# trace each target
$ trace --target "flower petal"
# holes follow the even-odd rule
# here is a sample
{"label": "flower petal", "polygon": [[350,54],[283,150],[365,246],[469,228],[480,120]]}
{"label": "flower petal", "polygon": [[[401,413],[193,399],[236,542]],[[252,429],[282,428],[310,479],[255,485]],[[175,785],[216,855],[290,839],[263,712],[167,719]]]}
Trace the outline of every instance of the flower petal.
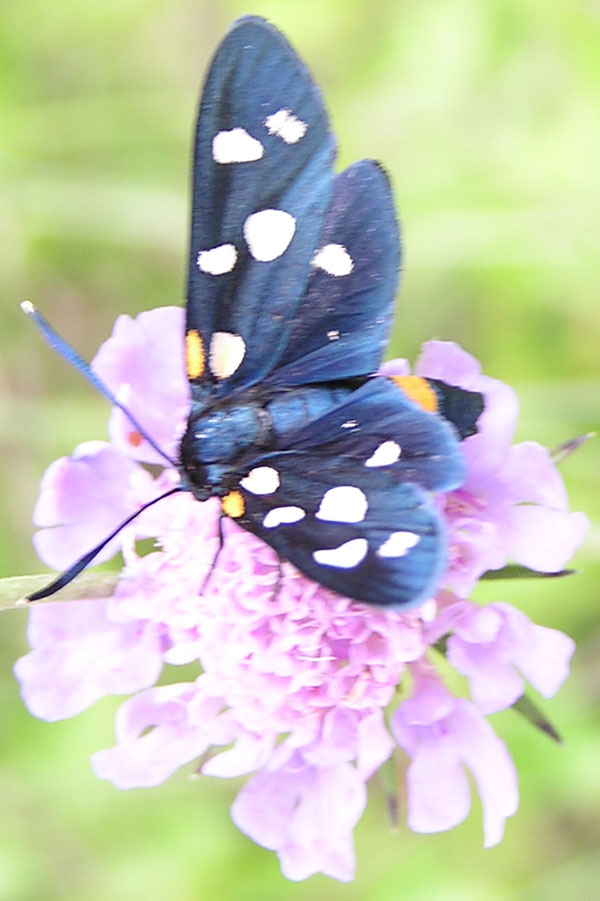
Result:
{"label": "flower petal", "polygon": [[555,572],[563,569],[577,548],[582,542],[588,527],[587,517],[582,513],[568,513],[532,505],[516,505],[503,512],[504,539],[508,556],[518,563],[537,571],[546,572]]}
{"label": "flower petal", "polygon": [[[464,819],[470,807],[469,788],[461,764],[466,764],[473,772],[482,802],[484,817],[484,840],[486,847],[500,840],[505,819],[516,811],[518,799],[514,766],[503,744],[483,717],[468,701],[450,696],[439,680],[432,674],[417,672],[413,696],[396,710],[392,719],[392,730],[398,742],[412,758],[407,771],[408,823],[414,831],[433,832],[449,829]],[[432,718],[437,708],[438,719]]]}
{"label": "flower petal", "polygon": [[[189,388],[185,373],[183,354],[184,312],[182,308],[164,307],[142,313],[135,319],[122,314],[116,321],[112,335],[101,347],[92,363],[92,368],[136,418],[161,449],[172,456],[176,453],[178,440],[182,434],[189,407]],[[110,435],[114,444],[135,459],[151,462],[164,462],[135,429],[129,420],[118,408],[114,408],[110,419]]]}
{"label": "flower petal", "polygon": [[92,765],[97,777],[108,779],[120,789],[156,786],[170,776],[177,768],[201,755],[210,744],[218,727],[215,721],[222,706],[220,699],[206,698],[201,708],[201,717],[193,684],[183,683],[162,686],[143,692],[125,702],[117,711],[116,730],[118,743],[115,747],[95,753],[92,757]]}
{"label": "flower petal", "polygon": [[232,808],[232,816],[236,825],[256,842],[277,852],[281,861],[283,874],[290,880],[300,880],[320,871],[342,881],[350,881],[354,874],[354,856],[352,844],[352,831],[364,808],[366,797],[365,787],[355,768],[345,763],[319,768],[306,765],[299,754],[294,754],[281,769],[273,771],[263,770],[251,779],[238,796]]}
{"label": "flower petal", "polygon": [[31,609],[28,636],[33,650],[16,662],[15,671],[27,707],[34,715],[47,720],[56,720],[75,715],[105,695],[130,693],[154,684],[161,670],[162,660],[159,634],[153,625],[137,623],[117,624],[110,622],[106,615],[108,600],[95,600],[66,603],[48,603]]}
{"label": "flower petal", "polygon": [[[152,477],[138,465],[109,444],[96,441],[79,445],[71,457],[60,458],[49,467],[42,480],[39,497],[34,512],[34,523],[43,528],[34,536],[34,543],[39,556],[46,564],[62,570],[102,540],[125,518],[157,494]],[[96,558],[97,562],[109,559],[120,549],[124,535],[111,541]]]}

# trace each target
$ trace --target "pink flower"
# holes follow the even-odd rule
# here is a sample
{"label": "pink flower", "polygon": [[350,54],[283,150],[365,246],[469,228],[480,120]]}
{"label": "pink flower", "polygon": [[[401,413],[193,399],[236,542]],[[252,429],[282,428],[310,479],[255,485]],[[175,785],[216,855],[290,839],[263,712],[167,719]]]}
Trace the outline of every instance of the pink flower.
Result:
{"label": "pink flower", "polygon": [[298,751],[287,757],[277,768],[266,769],[255,775],[240,793],[232,808],[233,819],[239,828],[260,844],[277,852],[280,857],[283,875],[292,880],[302,880],[318,871],[342,881],[351,881],[355,869],[352,832],[365,807],[366,801],[365,785],[354,767],[347,762],[317,767],[307,764]]}
{"label": "pink flower", "polygon": [[31,611],[28,633],[32,651],[15,663],[15,673],[21,684],[25,703],[34,715],[52,721],[75,715],[106,695],[131,693],[154,684],[162,669],[162,658],[159,636],[151,621],[131,621],[125,624],[112,622],[108,615],[109,602],[104,599],[74,603],[52,603],[41,605]]}
{"label": "pink flower", "polygon": [[[510,560],[542,572],[557,572],[563,568],[583,539],[588,525],[587,517],[582,513],[570,513],[564,484],[546,449],[534,442],[511,444],[518,416],[518,403],[515,393],[509,386],[482,374],[479,362],[453,342],[429,341],[424,347],[415,367],[417,375],[440,379],[484,395],[484,411],[478,422],[478,432],[464,441],[462,447],[467,465],[467,476],[460,488],[441,497],[441,504],[450,532],[450,563],[446,576],[446,584],[461,597],[466,597],[484,572],[501,568]],[[382,374],[405,374],[408,368],[405,361],[397,360],[383,365]]]}
{"label": "pink flower", "polygon": [[[182,352],[184,329],[183,309],[176,307],[165,307],[142,313],[135,320],[127,315],[118,316],[112,335],[101,347],[92,364],[95,374],[113,390],[118,400],[125,405],[153,439],[169,456],[175,457],[189,407],[189,393]],[[164,462],[133,427],[122,411],[115,407],[111,414],[109,428],[112,443],[135,459],[163,465]]]}
{"label": "pink flower", "polygon": [[[71,457],[58,459],[49,467],[42,480],[39,496],[34,511],[34,523],[42,529],[34,537],[36,550],[43,561],[57,569],[63,569],[100,541],[133,511],[158,494],[154,480],[149,473],[109,444],[98,441],[90,441],[78,446]],[[99,554],[97,562],[109,559],[125,544],[130,533],[125,531]],[[141,524],[137,522],[135,528],[140,535]]]}
{"label": "pink flower", "polygon": [[553,696],[568,674],[570,660],[576,646],[569,637],[556,630],[534,624],[520,611],[506,604],[493,603],[483,608],[466,601],[458,601],[445,608],[428,629],[428,639],[433,643],[445,634],[452,633],[447,643],[447,656],[450,663],[468,679],[472,696],[479,710],[487,715],[510,706],[524,693],[524,678],[545,697]]}
{"label": "pink flower", "polygon": [[[250,776],[231,809],[235,823],[258,843],[277,852],[286,877],[299,880],[319,871],[344,881],[354,876],[353,829],[365,805],[367,779],[394,753],[406,752],[411,759],[406,778],[410,828],[425,832],[451,828],[467,815],[471,798],[462,765],[472,770],[483,804],[486,846],[500,840],[505,819],[517,809],[516,777],[511,760],[483,715],[514,703],[526,679],[549,697],[566,677],[572,644],[565,635],[536,626],[505,603],[478,608],[460,598],[486,568],[502,566],[508,556],[543,569],[559,569],[581,537],[585,518],[568,512],[562,483],[543,449],[527,443],[510,447],[517,407],[511,389],[481,375],[475,361],[454,345],[433,342],[427,346],[418,370],[486,393],[481,433],[463,443],[469,472],[463,487],[439,500],[450,530],[452,556],[446,579],[459,597],[444,590],[417,610],[401,613],[364,606],[333,594],[280,561],[269,547],[231,521],[224,522],[225,544],[207,581],[218,547],[219,503],[177,493],[146,511],[109,545],[106,556],[122,550],[125,564],[113,597],[92,601],[40,605],[31,609],[29,637],[32,650],[15,665],[25,701],[33,713],[49,720],[71,716],[108,694],[131,694],[117,713],[115,746],[95,753],[92,762],[96,774],[122,788],[157,785],[182,766],[202,759],[201,772],[222,778]],[[154,478],[140,463],[159,460],[118,410],[111,416],[111,443],[89,442],[51,466],[44,477],[36,511],[37,545],[46,563],[63,568],[111,530],[117,522],[178,482],[169,467]],[[183,311],[172,308],[120,319],[92,366],[170,455],[184,426],[189,402],[182,362]],[[428,649],[446,635],[449,662],[467,677],[474,703],[449,695],[427,662]],[[161,667],[195,663],[198,671],[194,680],[156,687]],[[389,730],[385,715],[405,675],[413,676],[414,693],[397,708]],[[135,538],[155,536],[158,547],[143,557],[136,552]]]}
{"label": "pink flower", "polygon": [[424,669],[416,672],[416,683],[411,697],[400,706],[392,717],[392,730],[399,744],[407,751],[412,760],[407,773],[408,819],[409,827],[418,832],[435,832],[451,828],[465,819],[470,807],[470,790],[463,764],[471,770],[483,804],[485,847],[491,847],[502,838],[505,819],[515,813],[518,805],[517,777],[513,763],[504,745],[481,714],[467,701],[450,695],[438,678]]}

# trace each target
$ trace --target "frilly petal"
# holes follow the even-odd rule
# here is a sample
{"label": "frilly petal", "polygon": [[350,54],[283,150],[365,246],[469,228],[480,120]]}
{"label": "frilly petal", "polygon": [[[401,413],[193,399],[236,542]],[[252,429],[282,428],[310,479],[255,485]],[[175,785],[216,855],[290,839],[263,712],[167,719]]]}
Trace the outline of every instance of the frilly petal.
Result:
{"label": "frilly petal", "polygon": [[[125,518],[157,494],[152,477],[137,464],[110,445],[103,442],[94,441],[79,445],[70,457],[61,458],[52,464],[44,475],[34,513],[34,523],[43,528],[34,536],[34,544],[41,559],[48,565],[62,570],[102,540]],[[120,534],[97,556],[97,562],[109,559],[120,549],[124,535]]]}
{"label": "frilly petal", "polygon": [[118,710],[116,720],[116,735],[118,744],[112,748],[95,753],[92,757],[92,765],[96,776],[110,780],[118,788],[150,787],[160,784],[181,766],[202,754],[213,741],[222,737],[219,732],[218,715],[222,706],[220,699],[207,697],[199,705],[194,686],[186,683],[161,686],[148,690],[126,701]]}
{"label": "frilly petal", "polygon": [[588,520],[584,513],[569,513],[533,505],[522,504],[510,507],[503,512],[504,540],[508,557],[529,568],[543,572],[556,572],[563,569],[582,542],[588,528]]}
{"label": "frilly petal", "polygon": [[[486,847],[498,842],[502,835],[505,819],[516,811],[518,800],[515,768],[505,747],[484,718],[469,701],[452,697],[435,676],[418,674],[413,695],[397,709],[392,718],[392,730],[398,742],[409,754],[411,761],[407,771],[408,821],[410,828],[420,832],[434,832],[449,829],[463,820],[470,809],[469,787],[462,768],[463,763],[472,770],[482,802],[484,817],[484,842]],[[418,711],[423,703],[423,712]]]}
{"label": "frilly petal", "polygon": [[548,450],[536,442],[526,441],[511,447],[502,470],[502,474],[507,490],[507,498],[516,503],[532,503],[563,511],[568,510],[568,501],[563,479],[554,463]]}
{"label": "frilly petal", "polygon": [[[113,391],[163,451],[172,456],[176,454],[178,441],[182,433],[189,406],[189,388],[185,374],[183,355],[184,310],[176,307],[164,307],[142,313],[135,319],[123,314],[116,321],[112,335],[101,347],[92,363],[93,370]],[[127,418],[118,408],[114,408],[111,415],[109,431],[114,444],[130,456],[146,462],[164,462],[135,429]]]}
{"label": "frilly petal", "polygon": [[516,812],[518,805],[518,795],[517,776],[514,764],[503,742],[499,739],[486,719],[468,702],[457,698],[453,719],[453,727],[463,761],[472,771],[482,803],[484,826],[484,847],[490,847],[498,843],[503,835],[505,820]]}
{"label": "frilly petal", "polygon": [[454,342],[449,341],[431,340],[423,345],[415,366],[415,372],[419,375],[443,380],[470,390],[480,390],[479,381],[481,374],[481,365],[477,359]]}
{"label": "frilly petal", "polygon": [[397,358],[392,360],[384,362],[379,369],[379,375],[386,377],[395,376],[404,376],[410,374],[410,366],[407,360],[403,358]]}
{"label": "frilly petal", "polygon": [[302,880],[318,871],[343,881],[353,879],[355,865],[352,841],[352,831],[363,811],[366,800],[365,786],[354,767],[345,763],[319,768],[305,764],[300,754],[295,754],[279,770],[263,770],[253,777],[239,794],[232,808],[232,817],[237,826],[259,844],[276,851],[280,859],[284,875],[290,880]]}
{"label": "frilly petal", "polygon": [[116,624],[107,619],[107,599],[64,603],[49,603],[33,608],[30,613],[28,637],[33,650],[16,662],[15,673],[20,683],[24,700],[29,710],[38,717],[53,721],[75,715],[102,697],[111,694],[124,694],[140,690],[154,683],[159,676],[162,666],[160,635],[151,624],[132,623]]}

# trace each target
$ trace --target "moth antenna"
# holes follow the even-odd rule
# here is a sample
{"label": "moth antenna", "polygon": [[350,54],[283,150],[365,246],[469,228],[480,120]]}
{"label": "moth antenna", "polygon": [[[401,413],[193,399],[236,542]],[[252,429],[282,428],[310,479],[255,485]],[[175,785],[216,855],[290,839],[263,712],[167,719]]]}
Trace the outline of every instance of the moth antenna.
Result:
{"label": "moth antenna", "polygon": [[148,502],[128,517],[97,545],[74,563],[74,564],[43,588],[29,595],[26,600],[31,602],[48,597],[62,589],[77,577],[121,530],[147,509],[160,501],[180,491],[184,490],[181,486],[177,486]]}
{"label": "moth antenna", "polygon": [[23,301],[20,305],[22,311],[31,318],[47,343],[84,376],[91,385],[125,414],[133,426],[168,464],[176,468],[177,464],[162,450],[134,416],[116,397],[98,376],[93,371],[90,365],[80,356],[78,352],[53,329],[48,322],[30,301]]}

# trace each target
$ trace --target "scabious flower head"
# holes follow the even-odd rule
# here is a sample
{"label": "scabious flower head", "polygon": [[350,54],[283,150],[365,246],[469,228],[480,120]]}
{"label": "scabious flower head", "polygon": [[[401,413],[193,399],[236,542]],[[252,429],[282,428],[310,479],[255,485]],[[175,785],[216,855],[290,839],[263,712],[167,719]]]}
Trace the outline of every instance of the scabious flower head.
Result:
{"label": "scabious flower head", "polygon": [[[439,500],[449,531],[450,556],[444,584],[461,597],[467,597],[484,572],[502,568],[510,560],[537,571],[550,573],[561,571],[583,539],[587,526],[585,514],[569,512],[566,492],[563,481],[545,447],[531,441],[512,444],[518,417],[518,402],[514,390],[501,382],[482,374],[479,362],[452,342],[431,341],[425,345],[415,367],[415,374],[446,381],[466,389],[480,392],[484,397],[484,410],[479,419],[477,433],[462,443],[462,449],[467,468],[466,477],[459,489],[440,495]],[[390,361],[381,368],[385,375],[406,374],[408,369],[406,361]]]}
{"label": "scabious flower head", "polygon": [[[581,539],[586,525],[582,514],[569,514],[563,484],[544,449],[531,443],[510,445],[518,408],[511,389],[482,375],[475,360],[454,344],[429,342],[416,371],[484,393],[486,405],[478,434],[463,442],[468,475],[461,488],[438,498],[449,531],[450,557],[447,571],[436,597],[406,614],[367,607],[329,592],[277,558],[268,546],[230,521],[225,522],[225,544],[207,581],[218,547],[218,501],[199,502],[188,494],[176,494],[144,512],[107,546],[105,557],[121,549],[125,564],[113,596],[67,604],[49,603],[31,609],[29,629],[30,652],[15,665],[30,712],[49,721],[73,715],[107,694],[130,694],[116,715],[116,745],[92,755],[93,771],[122,788],[158,785],[181,766],[202,759],[201,773],[218,777],[249,776],[231,809],[235,823],[256,842],[277,852],[284,875],[297,881],[319,871],[343,881],[354,875],[353,829],[366,804],[366,781],[394,752],[408,755],[406,787],[409,827],[421,833],[450,829],[469,813],[470,791],[463,767],[471,769],[483,805],[485,845],[497,843],[518,802],[516,772],[507,751],[485,716],[515,703],[527,678],[545,697],[554,694],[566,676],[574,644],[559,632],[532,624],[523,614],[500,601],[483,609],[465,598],[481,574],[512,559],[544,571],[560,570]],[[177,483],[177,474],[167,468],[154,477],[140,463],[159,463],[155,452],[118,409],[110,416],[110,442],[86,442],[46,471],[35,512],[37,550],[46,564],[63,569],[135,509]],[[188,395],[181,350],[182,310],[166,308],[120,319],[94,361],[94,370],[168,453],[174,455],[187,417]],[[453,697],[434,668],[428,649],[445,638],[448,660],[468,681],[471,699]],[[163,665],[198,664],[196,680],[156,686]],[[142,557],[136,552],[136,538],[156,538],[156,549]],[[407,372],[403,360],[384,366],[386,374]]]}

